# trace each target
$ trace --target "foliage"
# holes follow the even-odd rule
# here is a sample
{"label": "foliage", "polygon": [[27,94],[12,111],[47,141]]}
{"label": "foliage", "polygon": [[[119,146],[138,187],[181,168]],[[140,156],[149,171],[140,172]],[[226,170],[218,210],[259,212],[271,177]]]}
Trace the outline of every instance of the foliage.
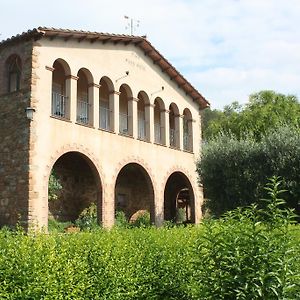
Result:
{"label": "foliage", "polygon": [[131,222],[128,221],[124,212],[122,211],[117,211],[115,217],[115,227],[118,228],[146,228],[151,226],[152,225],[151,223],[150,214],[148,211],[141,214],[135,220]]}
{"label": "foliage", "polygon": [[204,224],[205,231],[198,239],[197,257],[195,263],[198,267],[198,280],[200,284],[198,298],[203,299],[298,299],[300,290],[299,281],[299,272],[296,268],[299,262],[299,246],[294,242],[292,222],[295,216],[292,211],[280,208],[285,202],[279,197],[284,191],[279,188],[280,182],[277,178],[273,178],[266,188],[269,198],[264,200],[264,208],[260,210],[256,204],[244,209],[237,209],[228,213],[222,220],[207,220]]}
{"label": "foliage", "polygon": [[97,206],[95,203],[91,203],[91,205],[84,209],[80,214],[78,218],[75,222],[76,225],[82,230],[89,230],[98,229],[99,227],[97,219]]}
{"label": "foliage", "polygon": [[282,202],[280,198],[281,191],[278,180],[274,179],[268,187],[269,200],[263,202],[261,207],[255,206],[242,210],[238,209],[226,215],[222,220],[205,220],[204,225],[157,229],[153,227],[128,229],[118,228],[108,231],[103,229],[70,234],[31,234],[25,235],[23,231],[15,232],[0,229],[0,299],[44,300],[69,299],[104,299],[108,300],[127,299],[179,300],[218,299],[296,299],[300,293],[300,225],[292,225],[292,213],[281,208]]}
{"label": "foliage", "polygon": [[240,206],[247,206],[263,196],[263,187],[266,183],[266,178],[276,175],[283,178],[284,188],[288,190],[287,197],[286,195],[288,205],[296,209],[298,214],[300,213],[300,207],[299,203],[300,195],[300,132],[298,128],[284,126],[272,130],[258,142],[252,136],[239,140],[236,136],[221,134],[208,142],[203,146],[201,159],[197,162],[197,170],[200,182],[205,187],[206,206],[214,215],[219,216],[225,212]]}
{"label": "foliage", "polygon": [[61,182],[60,181],[58,177],[54,171],[52,169],[52,171],[49,178],[48,189],[48,199],[51,201],[57,200],[58,198],[59,193],[62,188]]}
{"label": "foliage", "polygon": [[231,105],[225,106],[223,111],[216,111],[218,110],[204,112],[203,131],[204,140],[209,140],[221,133],[229,134],[233,135],[239,139],[243,139],[247,135],[251,135],[258,141],[262,139],[270,129],[277,127],[283,124],[299,127],[300,125],[300,104],[296,96],[290,95],[285,95],[267,90],[266,90],[250,95],[248,103],[244,106],[241,105],[237,102],[233,102]]}

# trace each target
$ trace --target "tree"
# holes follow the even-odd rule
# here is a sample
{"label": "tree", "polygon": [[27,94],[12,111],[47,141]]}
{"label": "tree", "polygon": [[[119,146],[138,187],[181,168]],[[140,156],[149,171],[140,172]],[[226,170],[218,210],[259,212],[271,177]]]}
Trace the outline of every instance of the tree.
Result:
{"label": "tree", "polygon": [[233,102],[231,105],[225,106],[223,111],[219,111],[214,113],[216,117],[211,119],[207,122],[203,124],[203,133],[204,139],[208,140],[219,134],[220,132],[229,133],[235,136],[239,139],[243,139],[247,135],[252,135],[258,142],[271,129],[280,125],[300,126],[300,104],[296,96],[277,93],[269,90],[264,90],[250,95],[248,104],[242,106],[237,102]]}

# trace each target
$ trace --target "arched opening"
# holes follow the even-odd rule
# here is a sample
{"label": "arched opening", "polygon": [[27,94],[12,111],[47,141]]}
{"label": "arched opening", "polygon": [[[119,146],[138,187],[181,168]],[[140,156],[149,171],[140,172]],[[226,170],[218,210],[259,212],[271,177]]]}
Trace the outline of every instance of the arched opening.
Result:
{"label": "arched opening", "polygon": [[177,223],[195,223],[194,193],[189,179],[182,173],[180,172],[174,172],[168,179],[165,187],[164,198],[164,219],[170,221]]}
{"label": "arched opening", "polygon": [[[49,198],[48,202],[49,212],[49,219],[54,219],[61,222],[74,222],[79,216],[84,209],[89,207],[93,204],[97,205],[98,222],[100,223],[102,218],[101,214],[102,200],[102,187],[99,174],[95,166],[88,157],[78,152],[68,152],[59,157],[53,166],[49,180]],[[50,189],[53,184],[53,176],[55,180],[54,184],[61,185],[53,197],[50,193]]]}
{"label": "arched opening", "polygon": [[109,79],[103,77],[100,81],[99,98],[99,128],[102,129],[107,130],[111,130],[112,132],[112,114],[111,116],[113,109],[113,99],[111,99],[112,95],[111,94],[112,89],[112,85]]}
{"label": "arched opening", "polygon": [[179,148],[179,111],[177,106],[175,103],[171,103],[169,107],[169,128],[170,134],[169,132],[170,143],[170,147],[177,148]]}
{"label": "arched opening", "polygon": [[22,63],[20,58],[18,55],[14,54],[9,57],[6,62],[7,73],[8,83],[8,92],[14,92],[20,90],[21,77],[22,71]]}
{"label": "arched opening", "polygon": [[156,98],[154,102],[154,139],[155,143],[160,144],[164,144],[166,143],[165,138],[165,121],[166,123],[165,116],[165,107],[163,102],[161,98]]}
{"label": "arched opening", "polygon": [[66,77],[70,72],[67,63],[60,59],[59,59],[54,62],[53,67],[54,69],[52,75],[52,99],[51,114],[56,117],[69,119],[70,115],[69,91],[67,90]]}
{"label": "arched opening", "polygon": [[[149,103],[149,99],[146,93],[144,92],[139,92],[138,94],[138,98],[139,100],[137,105],[138,121],[138,139],[143,140],[149,141],[150,130],[149,125],[149,114],[150,114],[149,110],[150,108]],[[147,107],[147,112],[146,110]]]}
{"label": "arched opening", "polygon": [[154,192],[152,182],[150,177],[146,170],[140,165],[136,163],[129,163],[121,169],[119,173],[116,181],[115,190],[115,211],[124,211],[127,220],[131,220],[138,212],[143,211],[148,211],[150,214],[151,222],[154,222],[155,219],[154,214]]}
{"label": "arched opening", "polygon": [[93,119],[92,121],[93,113],[93,84],[92,86],[93,81],[91,73],[86,69],[80,69],[77,74],[78,78],[77,85],[77,122],[82,124],[91,125],[92,125]]}
{"label": "arched opening", "polygon": [[132,99],[132,94],[130,89],[127,85],[123,84],[119,89],[120,93],[119,100],[119,130],[120,134],[128,135],[132,136],[133,135],[132,112],[132,107],[129,107],[129,101],[131,97]]}
{"label": "arched opening", "polygon": [[183,112],[183,149],[186,151],[192,152],[193,150],[193,121],[191,113],[189,109],[185,108]]}

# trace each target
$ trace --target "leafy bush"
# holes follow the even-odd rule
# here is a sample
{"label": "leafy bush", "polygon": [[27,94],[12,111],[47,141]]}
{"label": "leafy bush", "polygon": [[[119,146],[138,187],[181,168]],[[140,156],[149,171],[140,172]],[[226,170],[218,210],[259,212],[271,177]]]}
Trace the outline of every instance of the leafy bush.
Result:
{"label": "leafy bush", "polygon": [[91,205],[83,210],[80,214],[78,218],[75,222],[76,225],[82,230],[90,230],[99,228],[99,225],[97,219],[97,206],[95,203],[91,203]]}
{"label": "leafy bush", "polygon": [[269,199],[245,209],[238,209],[229,213],[225,217],[218,220],[206,220],[201,226],[194,226],[167,228],[156,228],[152,227],[127,229],[117,228],[110,230],[85,231],[73,234],[54,233],[50,234],[26,234],[22,231],[0,230],[0,299],[48,300],[93,299],[97,300],[138,299],[162,300],[237,299],[299,299],[300,291],[300,227],[292,223],[292,212],[281,207],[285,203],[280,198],[281,192],[278,180],[274,179],[268,187]]}
{"label": "leafy bush", "polygon": [[270,131],[260,142],[249,136],[239,141],[235,136],[229,135],[221,134],[204,145],[202,151],[202,155],[197,164],[197,169],[199,176],[200,183],[204,186],[205,197],[207,198],[206,206],[213,214],[219,216],[225,212],[240,206],[246,206],[256,201],[263,196],[263,187],[266,183],[266,178],[276,175],[283,177],[284,188],[289,190],[287,198],[287,202],[289,206],[295,208],[298,214],[300,213],[300,207],[298,202],[300,198],[300,132],[299,128],[283,126]]}
{"label": "leafy bush", "polygon": [[295,243],[291,225],[295,216],[291,210],[280,208],[286,203],[279,197],[284,191],[279,189],[280,182],[277,178],[273,178],[266,188],[269,198],[264,201],[262,210],[256,205],[243,209],[237,209],[228,213],[222,220],[206,220],[204,224],[205,231],[198,239],[198,249],[195,263],[198,267],[198,280],[201,284],[198,290],[200,299],[298,299],[300,290],[299,281],[299,271],[296,269],[299,263],[299,247]]}

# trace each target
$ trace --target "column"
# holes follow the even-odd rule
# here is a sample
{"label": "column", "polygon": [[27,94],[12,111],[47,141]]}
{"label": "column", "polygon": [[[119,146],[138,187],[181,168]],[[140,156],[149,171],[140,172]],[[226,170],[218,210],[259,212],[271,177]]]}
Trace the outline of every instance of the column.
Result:
{"label": "column", "polygon": [[138,127],[137,120],[138,122],[137,115],[137,103],[139,100],[139,99],[132,97],[131,97],[128,102],[128,107],[129,123],[128,125],[129,129],[129,133],[133,138],[137,138],[138,134]]}
{"label": "column", "polygon": [[162,140],[164,144],[168,147],[170,146],[170,132],[169,119],[169,115],[170,111],[168,110],[162,110],[161,113],[163,115],[162,122]]}
{"label": "column", "polygon": [[147,141],[151,142],[152,144],[154,141],[154,104],[148,104],[145,106],[145,110],[146,128],[146,137]]}
{"label": "column", "polygon": [[79,78],[79,77],[71,75],[68,75],[66,79],[66,90],[69,91],[69,99],[70,119],[72,122],[76,122],[77,118],[77,82]]}
{"label": "column", "polygon": [[89,124],[96,128],[99,128],[99,91],[100,85],[95,83],[91,83],[90,85],[89,83],[89,105],[90,103],[89,110],[89,115],[90,117]]}
{"label": "column", "polygon": [[122,92],[115,91],[111,91],[110,94],[109,99],[110,117],[110,128],[113,132],[118,133],[119,133],[119,97],[121,93]]}
{"label": "column", "polygon": [[175,137],[176,147],[181,150],[183,149],[183,118],[184,116],[177,114],[179,115],[175,115]]}

